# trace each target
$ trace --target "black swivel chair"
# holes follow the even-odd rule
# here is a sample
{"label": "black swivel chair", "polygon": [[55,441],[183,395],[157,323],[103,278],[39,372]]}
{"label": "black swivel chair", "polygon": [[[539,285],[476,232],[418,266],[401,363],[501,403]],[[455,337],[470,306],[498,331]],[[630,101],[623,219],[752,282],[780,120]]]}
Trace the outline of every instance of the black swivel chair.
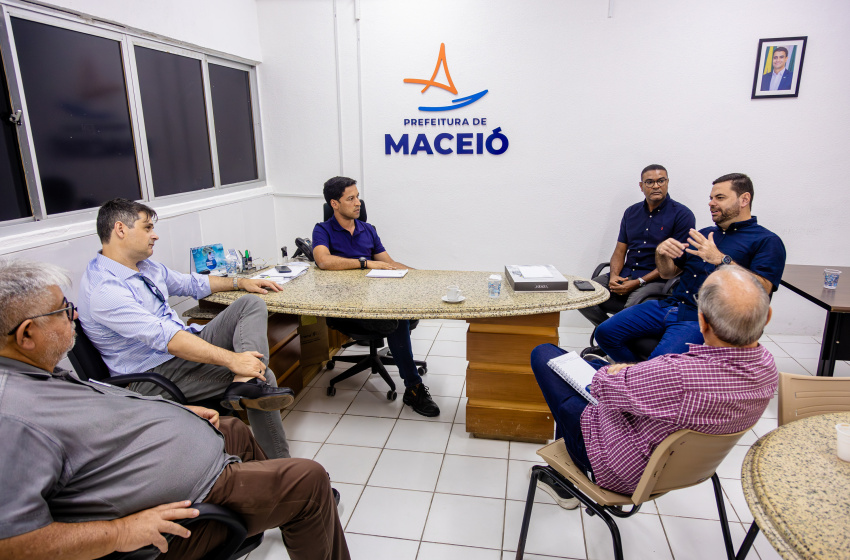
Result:
{"label": "black swivel chair", "polygon": [[[631,340],[626,345],[640,360],[645,361],[652,353],[660,341],[662,337],[654,336],[646,336]],[[671,279],[667,280],[661,293],[651,294],[646,294],[636,299],[635,305],[651,300],[662,299],[668,296],[679,281],[679,276]],[[582,357],[596,348],[595,337],[597,326],[590,335],[590,346],[581,352]],[[590,278],[595,278],[603,273],[603,271],[610,266],[610,262],[603,262],[598,265]]]}
{"label": "black swivel chair", "polygon": [[[174,401],[184,405],[188,402],[181,390],[168,379],[160,375],[147,373],[122,375],[118,377],[110,377],[109,371],[100,354],[86,335],[78,319],[74,321],[77,336],[75,345],[68,356],[79,378],[83,380],[92,379],[117,386],[124,387],[134,382],[150,382],[160,387],[170,395]],[[247,531],[239,515],[224,507],[215,504],[197,503],[190,506],[200,511],[198,517],[176,521],[179,525],[188,526],[201,521],[210,521],[219,522],[228,532],[228,538],[218,549],[205,556],[203,560],[235,560],[247,554],[259,546],[263,539],[263,533],[246,538]],[[106,560],[118,560],[132,557],[136,552],[124,553],[115,552],[102,558]]]}
{"label": "black swivel chair", "polygon": [[171,381],[165,377],[154,373],[141,373],[112,376],[101,355],[84,332],[79,319],[75,319],[74,323],[77,336],[74,347],[68,352],[68,357],[80,379],[85,380],[94,380],[120,387],[126,387],[135,382],[146,382],[151,383],[159,387],[169,395],[170,399],[183,405],[189,404],[202,406],[216,410],[222,415],[231,415],[233,412],[220,406],[220,399],[209,399],[190,403],[180,389]]}
{"label": "black swivel chair", "polygon": [[[369,354],[365,355],[345,356],[336,356],[327,362],[326,366],[328,370],[333,369],[337,361],[356,364],[330,380],[327,395],[333,397],[336,393],[335,384],[340,382],[370,368],[373,373],[378,373],[390,387],[386,395],[388,400],[395,400],[397,396],[395,384],[384,366],[397,364],[387,349],[381,349],[384,345],[384,336],[377,333],[367,333],[360,331],[355,331],[343,321],[327,318],[327,325],[350,337],[354,341],[343,344],[343,349],[356,344],[369,345]],[[427,374],[427,362],[419,360],[414,360],[420,375]],[[333,215],[333,210],[329,204],[325,202],[323,210],[325,222]],[[361,205],[359,220],[365,222],[367,218],[365,201],[360,199]],[[418,326],[419,320],[411,320],[410,325],[410,331]]]}

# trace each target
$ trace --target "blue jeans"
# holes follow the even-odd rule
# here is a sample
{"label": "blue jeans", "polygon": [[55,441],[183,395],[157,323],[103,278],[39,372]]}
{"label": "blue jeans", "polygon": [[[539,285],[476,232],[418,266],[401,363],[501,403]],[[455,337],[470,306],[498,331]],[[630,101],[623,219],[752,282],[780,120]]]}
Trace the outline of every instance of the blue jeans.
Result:
{"label": "blue jeans", "polygon": [[626,345],[628,341],[645,336],[661,336],[661,340],[648,359],[671,353],[684,353],[688,351],[687,343],[704,343],[698,321],[677,321],[678,307],[662,307],[657,299],[624,309],[597,327],[595,338],[600,347],[613,361],[623,363],[633,363],[640,360]]}
{"label": "blue jeans", "polygon": [[547,365],[550,360],[566,353],[566,351],[551,344],[544,344],[536,347],[531,354],[531,364],[536,380],[553,415],[555,422],[555,439],[563,438],[567,449],[573,461],[578,467],[587,472],[592,472],[583,437],[581,430],[580,419],[582,413],[589,403],[570,386]]}
{"label": "blue jeans", "polygon": [[399,320],[397,329],[386,336],[387,344],[394,360],[398,368],[400,376],[404,382],[405,387],[414,387],[423,381],[418,373],[414,360],[411,343],[409,321],[407,320]]}

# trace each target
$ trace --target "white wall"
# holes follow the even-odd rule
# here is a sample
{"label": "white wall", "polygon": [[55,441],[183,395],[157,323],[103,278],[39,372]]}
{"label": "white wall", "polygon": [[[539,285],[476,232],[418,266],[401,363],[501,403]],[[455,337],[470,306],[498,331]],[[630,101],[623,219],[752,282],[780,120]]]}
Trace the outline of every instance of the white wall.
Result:
{"label": "white wall", "polygon": [[[754,210],[760,222],[784,238],[790,263],[847,265],[849,260],[839,241],[847,231],[844,218],[850,196],[841,183],[848,174],[846,147],[850,140],[850,74],[842,72],[846,25],[850,20],[850,3],[837,0],[809,4],[793,0],[721,1],[698,4],[664,0],[614,3],[613,19],[607,17],[609,1],[415,0],[360,0],[360,23],[354,20],[354,0],[291,1],[257,0],[261,46],[266,63],[261,68],[265,123],[270,154],[269,181],[277,194],[278,234],[285,241],[304,234],[318,218],[320,201],[286,196],[293,193],[320,192],[321,182],[340,171],[360,179],[371,222],[376,224],[392,256],[417,267],[497,270],[510,262],[553,262],[566,272],[586,274],[611,254],[622,209],[640,199],[636,183],[643,165],[662,162],[670,170],[672,196],[693,208],[699,228],[711,224],[705,205],[711,181],[724,173],[743,170],[753,178],[756,190]],[[403,117],[488,117],[488,131],[498,125],[510,139],[510,149],[502,156],[384,155],[384,135],[421,132],[402,125]],[[756,54],[760,37],[809,36],[799,98],[750,100]],[[429,78],[441,43],[445,41],[450,72],[461,96],[490,89],[481,101],[457,111],[427,115],[415,110],[418,104],[447,104],[451,96],[433,87],[424,95],[402,78]],[[825,314],[786,290],[779,289],[772,332],[819,334]],[[270,115],[271,97],[283,103]],[[425,129],[430,139],[440,130]]]}

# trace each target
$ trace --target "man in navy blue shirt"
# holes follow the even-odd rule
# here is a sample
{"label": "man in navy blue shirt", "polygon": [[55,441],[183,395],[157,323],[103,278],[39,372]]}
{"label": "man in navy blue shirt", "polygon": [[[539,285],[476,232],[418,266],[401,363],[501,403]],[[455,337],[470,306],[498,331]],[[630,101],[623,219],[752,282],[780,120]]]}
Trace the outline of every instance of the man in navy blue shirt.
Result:
{"label": "man in navy blue shirt", "polygon": [[630,340],[646,336],[662,335],[661,341],[649,358],[661,355],[688,352],[688,343],[703,343],[697,318],[696,296],[706,277],[720,266],[736,263],[755,274],[769,295],[777,289],[784,269],[786,254],[784,245],[778,236],[760,225],[751,213],[754,191],[752,182],[748,176],[740,173],[732,173],[714,180],[708,207],[715,225],[698,231],[692,229],[686,243],[670,237],[656,248],[656,264],[662,278],[671,278],[681,274],[680,280],[669,297],[660,301],[649,301],[624,310],[600,325],[596,332],[596,341],[613,362],[632,363],[639,360],[627,345]]}
{"label": "man in navy blue shirt", "polygon": [[[374,269],[405,269],[410,268],[392,259],[382,244],[374,226],[359,220],[361,206],[355,180],[345,177],[334,177],[324,184],[323,193],[326,201],[334,209],[334,215],[326,221],[315,225],[313,232],[313,257],[318,267],[324,270]],[[440,414],[439,408],[430,395],[417,371],[412,352],[409,320],[333,319],[340,327],[344,323],[347,330],[357,332],[376,333],[386,337],[388,345],[405,385],[403,404],[410,405],[415,412],[426,417],[434,417]]]}
{"label": "man in navy blue shirt", "polygon": [[635,304],[638,299],[649,294],[660,294],[665,284],[655,265],[655,250],[659,243],[671,237],[685,243],[691,229],[695,227],[695,218],[691,210],[684,205],[671,199],[668,195],[669,180],[666,168],[658,164],[652,164],[642,170],[639,185],[645,200],[627,208],[621,221],[618,240],[610,260],[610,273],[598,276],[592,279],[609,289],[611,296],[605,303],[579,310],[581,314],[596,326],[607,320],[609,316]]}

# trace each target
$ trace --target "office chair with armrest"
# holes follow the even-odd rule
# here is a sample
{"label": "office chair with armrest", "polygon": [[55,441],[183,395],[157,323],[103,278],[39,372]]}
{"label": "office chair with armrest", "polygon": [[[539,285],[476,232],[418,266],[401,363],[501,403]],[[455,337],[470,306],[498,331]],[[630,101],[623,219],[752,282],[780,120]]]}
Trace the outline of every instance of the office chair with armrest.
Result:
{"label": "office chair with armrest", "polygon": [[[652,336],[645,336],[627,342],[627,346],[641,361],[645,361],[652,353],[660,341],[662,337]],[[678,276],[666,281],[662,291],[659,293],[648,293],[642,294],[636,298],[634,305],[637,305],[646,301],[663,299],[670,294],[675,286],[680,281]],[[581,353],[582,358],[586,353],[595,353],[597,346],[595,342],[596,326],[590,336],[589,347],[584,349]],[[599,276],[606,268],[610,266],[610,262],[605,262],[599,264],[594,271],[591,279]]]}
{"label": "office chair with armrest", "polygon": [[182,392],[172,381],[165,377],[154,373],[140,373],[112,376],[101,355],[84,332],[79,319],[75,319],[74,323],[77,336],[74,347],[68,352],[68,357],[80,379],[85,380],[94,380],[120,387],[126,387],[135,382],[144,382],[151,383],[159,387],[168,394],[170,399],[182,405],[190,404],[213,409],[218,411],[220,415],[233,415],[231,411],[220,406],[220,399],[209,399],[190,403]]}
{"label": "office chair with armrest", "polygon": [[[384,345],[384,335],[371,332],[354,331],[346,324],[336,321],[332,318],[327,318],[328,326],[350,337],[354,341],[341,345],[344,349],[356,344],[369,346],[369,354],[352,356],[336,356],[327,362],[326,366],[328,370],[333,369],[336,362],[354,363],[355,365],[331,379],[327,392],[328,397],[337,394],[334,385],[371,367],[372,373],[377,373],[386,381],[389,387],[387,394],[387,400],[395,400],[397,396],[395,384],[384,367],[386,365],[396,365],[388,349],[381,349]],[[427,362],[419,360],[413,360],[420,375],[427,373]],[[323,206],[324,221],[328,220],[333,214],[333,208],[326,202]],[[360,199],[361,208],[359,220],[365,222],[367,218],[365,201]],[[409,327],[411,331],[418,326],[419,320],[411,320]]]}
{"label": "office chair with armrest", "polygon": [[[228,537],[218,548],[205,555],[202,560],[236,560],[248,554],[259,546],[263,542],[264,532],[247,538],[247,530],[238,514],[220,505],[205,503],[194,503],[190,507],[198,510],[199,514],[196,518],[178,520],[174,522],[185,527],[189,527],[199,522],[217,522],[227,529]],[[98,560],[131,560],[144,551],[157,551],[153,545],[132,552],[114,552]]]}
{"label": "office chair with armrest", "polygon": [[[708,435],[689,430],[680,430],[670,435],[660,443],[650,457],[649,462],[633,494],[629,496],[604,489],[590,481],[584,472],[573,463],[562,438],[536,451],[548,464],[533,466],[526,504],[517,550],[516,560],[522,560],[524,552],[538,480],[542,473],[546,473],[557,486],[576,498],[587,507],[586,512],[589,516],[598,515],[608,526],[613,542],[615,560],[623,560],[623,549],[618,527],[611,516],[623,518],[636,514],[643,503],[654,500],[670,491],[694,486],[708,479],[712,480],[726,550],[728,559],[735,558],[720,482],[715,472],[717,468],[738,441],[749,429],[726,435]],[[627,512],[623,507],[632,507]]]}
{"label": "office chair with armrest", "polygon": [[[778,412],[778,426],[782,426],[793,421],[812,416],[837,412],[850,411],[850,378],[821,377],[786,373],[779,373]],[[759,531],[758,525],[753,521],[737,555],[738,560],[743,560],[748,553]]]}

